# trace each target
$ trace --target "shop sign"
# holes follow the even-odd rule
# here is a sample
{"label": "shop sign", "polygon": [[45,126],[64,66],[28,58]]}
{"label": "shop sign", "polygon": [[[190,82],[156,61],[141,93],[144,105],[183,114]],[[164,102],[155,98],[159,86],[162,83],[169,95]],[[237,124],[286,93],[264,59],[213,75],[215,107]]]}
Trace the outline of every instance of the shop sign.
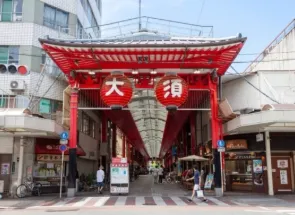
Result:
{"label": "shop sign", "polygon": [[288,160],[277,160],[277,167],[279,168],[283,168],[281,169],[285,168],[288,168]]}
{"label": "shop sign", "polygon": [[253,160],[253,172],[256,173],[262,173],[263,171],[262,160],[258,159],[259,160]]}
{"label": "shop sign", "polygon": [[252,159],[256,157],[255,155],[247,154],[240,154],[230,153],[229,155],[229,159]]}
{"label": "shop sign", "polygon": [[256,142],[261,142],[265,139],[263,139],[263,135],[264,134],[260,133],[256,135]]}
{"label": "shop sign", "polygon": [[280,183],[283,184],[288,184],[287,170],[280,170]]}
{"label": "shop sign", "polygon": [[206,189],[211,189],[212,183],[213,183],[214,175],[212,174],[208,174],[206,178],[205,184],[204,187]]}
{"label": "shop sign", "polygon": [[226,149],[229,150],[235,150],[248,149],[247,141],[243,139],[237,139],[235,140],[227,140],[226,143]]}
{"label": "shop sign", "polygon": [[173,107],[178,107],[180,106],[187,100],[188,96],[189,89],[187,84],[183,79],[176,75],[167,75],[165,76],[159,80],[155,87],[155,91],[156,97],[159,102],[166,107],[170,106]]}
{"label": "shop sign", "polygon": [[[62,159],[62,155],[58,155],[44,154],[38,154],[37,157],[37,161],[49,161],[47,162],[61,161]],[[68,161],[69,160],[69,156],[67,155],[64,156],[64,161]]]}
{"label": "shop sign", "polygon": [[1,175],[9,175],[10,173],[10,163],[2,163],[1,166]]}
{"label": "shop sign", "polygon": [[100,94],[101,98],[105,104],[111,107],[124,107],[128,104],[132,97],[133,91],[132,84],[128,78],[122,74],[113,74],[106,77],[101,87]]}

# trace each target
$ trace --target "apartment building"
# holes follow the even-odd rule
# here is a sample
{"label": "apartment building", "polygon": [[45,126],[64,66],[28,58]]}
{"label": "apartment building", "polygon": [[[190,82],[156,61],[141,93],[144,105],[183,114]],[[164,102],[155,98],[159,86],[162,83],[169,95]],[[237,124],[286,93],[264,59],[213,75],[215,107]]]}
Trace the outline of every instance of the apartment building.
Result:
{"label": "apartment building", "polygon": [[[61,124],[63,101],[63,93],[68,85],[67,81],[55,64],[49,60],[41,48],[38,39],[46,37],[70,39],[100,38],[101,8],[101,0],[0,0],[0,124],[0,159],[1,171],[0,180],[4,180],[4,192],[15,193],[15,188],[26,178],[40,177],[40,182],[55,184],[48,181],[48,176],[53,178],[58,175],[60,157],[56,149],[60,132],[66,129]],[[97,159],[98,129],[99,117],[91,112],[81,114],[79,140],[85,145],[81,147],[81,153],[77,163],[81,171],[90,164],[93,168],[88,168],[88,173],[94,168]],[[49,170],[55,174],[48,175]],[[63,175],[67,175],[67,167]],[[63,164],[66,166],[67,161]]]}

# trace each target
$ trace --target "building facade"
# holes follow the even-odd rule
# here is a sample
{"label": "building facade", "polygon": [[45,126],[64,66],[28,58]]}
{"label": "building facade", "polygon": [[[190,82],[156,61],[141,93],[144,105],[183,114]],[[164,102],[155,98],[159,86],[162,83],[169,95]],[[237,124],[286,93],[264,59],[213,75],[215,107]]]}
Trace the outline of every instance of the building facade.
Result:
{"label": "building facade", "polygon": [[226,144],[225,167],[227,178],[227,190],[233,190],[257,192],[265,192],[270,195],[294,192],[295,186],[294,182],[295,174],[294,165],[295,167],[295,146],[294,142],[295,132],[295,90],[295,74],[292,68],[293,61],[291,61],[294,48],[294,19],[273,41],[244,72],[239,75],[226,77],[223,84],[223,98],[225,99],[221,105],[222,114],[230,120],[224,124],[224,129]]}
{"label": "building facade", "polygon": [[[38,0],[34,1],[28,0],[0,0],[0,44],[0,142],[6,147],[1,147],[0,154],[0,162],[4,169],[1,175],[0,180],[4,180],[4,192],[15,193],[15,188],[26,178],[33,178],[37,175],[42,176],[57,176],[58,165],[54,165],[55,160],[50,159],[48,155],[54,154],[54,147],[58,142],[60,132],[69,129],[62,126],[62,117],[64,91],[68,85],[67,81],[55,64],[47,57],[38,40],[48,36],[52,38],[75,39],[100,38],[101,12],[101,0]],[[80,146],[83,151],[78,159],[78,171],[87,174],[91,173],[96,169],[98,152],[99,134],[99,117],[90,111],[79,113],[80,128],[79,137]],[[42,170],[37,173],[36,167],[42,165]],[[41,123],[39,126],[32,127],[31,123]],[[38,156],[39,149],[45,157]],[[55,174],[51,173],[47,169],[55,170]],[[52,152],[41,150],[51,148]],[[56,162],[61,158],[56,157]],[[68,174],[65,169],[64,175]]]}

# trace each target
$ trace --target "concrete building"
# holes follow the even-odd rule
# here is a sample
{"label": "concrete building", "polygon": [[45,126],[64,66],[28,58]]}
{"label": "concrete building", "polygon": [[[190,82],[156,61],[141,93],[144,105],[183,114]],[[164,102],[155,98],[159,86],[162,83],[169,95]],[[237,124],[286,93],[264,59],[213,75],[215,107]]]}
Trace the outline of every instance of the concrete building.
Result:
{"label": "concrete building", "polygon": [[[0,180],[4,180],[4,192],[13,194],[17,185],[27,178],[33,178],[37,176],[44,179],[44,183],[48,183],[47,176],[57,176],[59,166],[54,162],[59,161],[60,157],[53,158],[48,154],[55,154],[48,149],[56,150],[54,146],[58,143],[59,133],[68,128],[62,126],[62,118],[63,98],[64,91],[68,85],[67,80],[56,66],[44,53],[38,40],[47,36],[54,38],[73,39],[96,38],[100,37],[101,11],[101,0],[0,0],[0,55],[0,140],[1,144],[0,155],[1,172]],[[79,141],[83,152],[78,160],[78,172],[90,174],[96,167],[99,136],[98,129],[99,117],[90,111],[79,113],[80,123]],[[38,148],[42,154],[47,154],[45,158],[38,155]],[[56,171],[50,175],[48,169]],[[67,167],[63,175],[67,175]],[[47,152],[42,150],[48,148]],[[41,173],[41,166],[44,171]]]}
{"label": "concrete building", "polygon": [[224,118],[227,118],[224,128],[225,137],[227,148],[226,159],[227,184],[233,184],[227,187],[228,190],[234,190],[258,192],[265,192],[271,195],[279,193],[287,193],[294,192],[295,186],[294,182],[295,174],[294,168],[295,164],[295,146],[294,142],[295,134],[295,76],[292,58],[293,58],[295,46],[294,41],[294,19],[273,41],[241,75],[230,75],[225,77],[223,85],[223,98],[226,99],[220,105]]}

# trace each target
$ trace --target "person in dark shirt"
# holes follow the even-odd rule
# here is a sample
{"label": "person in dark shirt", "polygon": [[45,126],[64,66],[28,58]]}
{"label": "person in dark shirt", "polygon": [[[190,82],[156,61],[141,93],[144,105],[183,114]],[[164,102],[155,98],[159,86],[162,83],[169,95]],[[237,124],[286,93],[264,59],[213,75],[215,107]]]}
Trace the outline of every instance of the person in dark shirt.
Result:
{"label": "person in dark shirt", "polygon": [[[187,181],[191,181],[194,180],[194,185],[192,194],[191,199],[187,200],[191,202],[192,202],[194,198],[197,191],[201,189],[201,175],[197,168],[197,166],[194,166],[194,176],[191,178],[187,179]],[[209,201],[204,197],[204,194],[202,197],[204,202],[205,202]]]}

